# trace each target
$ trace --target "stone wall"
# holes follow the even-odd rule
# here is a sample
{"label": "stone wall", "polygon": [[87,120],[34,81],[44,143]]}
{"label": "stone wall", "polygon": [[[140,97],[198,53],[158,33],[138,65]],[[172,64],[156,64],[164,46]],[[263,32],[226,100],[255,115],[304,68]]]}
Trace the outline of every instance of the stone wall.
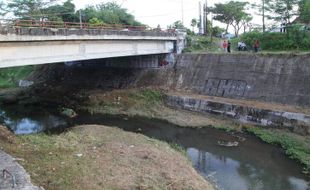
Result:
{"label": "stone wall", "polygon": [[[91,88],[101,87],[126,88],[152,86],[166,90],[179,91],[189,93],[238,99],[246,99],[305,106],[310,106],[310,55],[272,55],[248,54],[227,55],[213,54],[184,54],[175,56],[175,63],[162,66],[158,66],[159,60],[155,55],[151,56],[131,57],[93,60],[80,62],[84,64],[73,64],[77,67],[68,67],[58,65],[49,69],[60,76],[48,77],[55,79],[66,79],[58,84],[67,84],[75,88]],[[48,71],[37,71],[45,73]]]}
{"label": "stone wall", "polygon": [[183,54],[178,56],[175,66],[174,83],[174,88],[177,90],[188,91],[204,95],[243,99],[250,99],[298,105],[310,105],[310,55],[271,55],[249,54],[234,54],[230,55],[216,54]]}
{"label": "stone wall", "polygon": [[276,111],[245,106],[226,103],[224,102],[215,102],[217,101],[199,99],[185,96],[166,95],[165,102],[168,106],[175,108],[179,108],[187,110],[192,111],[203,113],[208,113],[226,116],[244,123],[248,123],[252,124],[266,127],[281,128],[288,129],[294,132],[304,135],[310,135],[310,116],[305,114],[288,112],[280,111]]}

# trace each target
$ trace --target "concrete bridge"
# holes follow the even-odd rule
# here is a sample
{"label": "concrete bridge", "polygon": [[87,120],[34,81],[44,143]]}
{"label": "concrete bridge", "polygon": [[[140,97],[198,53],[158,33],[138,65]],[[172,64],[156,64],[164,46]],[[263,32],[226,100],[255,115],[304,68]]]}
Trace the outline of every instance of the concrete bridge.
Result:
{"label": "concrete bridge", "polygon": [[152,55],[161,55],[180,52],[184,46],[184,34],[173,32],[149,31],[133,31],[126,29],[113,30],[99,29],[60,28],[19,27],[0,27],[0,68],[28,65],[34,65],[50,63],[66,62],[87,60],[107,58],[131,56]]}

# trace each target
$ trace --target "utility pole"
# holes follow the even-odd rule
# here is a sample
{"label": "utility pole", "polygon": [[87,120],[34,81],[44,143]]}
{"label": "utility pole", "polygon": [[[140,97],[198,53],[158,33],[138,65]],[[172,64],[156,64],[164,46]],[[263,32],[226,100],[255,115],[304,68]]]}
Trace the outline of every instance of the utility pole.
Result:
{"label": "utility pole", "polygon": [[182,23],[184,27],[184,4],[183,0],[181,0],[181,4],[182,8],[181,6],[182,16]]}
{"label": "utility pole", "polygon": [[83,28],[82,17],[81,9],[80,8],[79,13],[80,26],[81,30]]}
{"label": "utility pole", "polygon": [[207,17],[208,11],[207,13],[208,9],[207,4],[207,0],[205,0],[204,9],[204,34],[207,35],[208,31],[207,30],[208,26]]}
{"label": "utility pole", "polygon": [[262,0],[262,16],[263,28],[263,32],[265,32],[265,0]]}
{"label": "utility pole", "polygon": [[213,40],[213,16],[211,12],[211,24],[210,29],[211,29],[210,33],[210,37],[211,39],[210,40],[212,44]]}
{"label": "utility pole", "polygon": [[199,34],[203,34],[204,33],[203,22],[202,10],[202,6],[200,0],[199,3],[199,24],[200,22],[199,27]]}

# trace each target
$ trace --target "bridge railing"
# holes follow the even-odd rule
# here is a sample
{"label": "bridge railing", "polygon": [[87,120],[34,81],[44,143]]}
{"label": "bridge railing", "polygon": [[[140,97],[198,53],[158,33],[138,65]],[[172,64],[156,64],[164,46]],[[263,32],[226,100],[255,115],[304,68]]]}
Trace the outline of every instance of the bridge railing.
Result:
{"label": "bridge railing", "polygon": [[54,28],[61,29],[59,28],[78,29],[90,29],[109,30],[130,31],[154,31],[171,33],[175,33],[176,31],[177,30],[171,29],[167,29],[167,30],[156,28],[152,28],[144,26],[123,25],[119,24],[94,24],[90,23],[68,22],[59,22],[49,21],[27,20],[2,20],[4,19],[0,20],[0,26],[3,25],[7,26],[31,28]]}
{"label": "bridge railing", "polygon": [[71,28],[90,29],[108,29],[123,30],[121,29],[135,30],[142,31],[147,29],[147,27],[143,26],[119,25],[121,24],[97,24],[87,23],[67,22],[59,22],[47,21],[27,20],[17,20],[14,22],[14,26],[21,27],[31,27],[50,28]]}

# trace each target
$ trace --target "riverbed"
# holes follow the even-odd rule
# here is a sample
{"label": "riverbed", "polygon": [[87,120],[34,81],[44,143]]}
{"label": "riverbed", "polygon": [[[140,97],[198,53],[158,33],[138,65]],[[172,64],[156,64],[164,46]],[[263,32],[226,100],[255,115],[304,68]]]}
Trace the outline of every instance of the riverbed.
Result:
{"label": "riverbed", "polygon": [[[201,128],[197,129],[180,127],[159,119],[150,119],[142,117],[129,117],[125,115],[108,115],[81,113],[75,119],[69,119],[60,115],[57,107],[44,107],[38,106],[31,106],[21,107],[11,106],[1,107],[0,116],[1,123],[7,126],[18,135],[36,133],[47,131],[59,133],[75,125],[88,124],[100,124],[108,126],[117,127],[130,132],[140,133],[153,138],[168,142],[174,147],[185,149],[187,155],[198,172],[207,179],[215,184],[218,189],[244,190],[248,189],[285,190],[305,190],[309,189],[309,178],[301,174],[302,168],[298,163],[286,157],[282,149],[275,146],[269,145],[250,135],[241,133],[232,133],[210,128]],[[238,146],[232,147],[220,146],[218,141],[238,142]]]}

